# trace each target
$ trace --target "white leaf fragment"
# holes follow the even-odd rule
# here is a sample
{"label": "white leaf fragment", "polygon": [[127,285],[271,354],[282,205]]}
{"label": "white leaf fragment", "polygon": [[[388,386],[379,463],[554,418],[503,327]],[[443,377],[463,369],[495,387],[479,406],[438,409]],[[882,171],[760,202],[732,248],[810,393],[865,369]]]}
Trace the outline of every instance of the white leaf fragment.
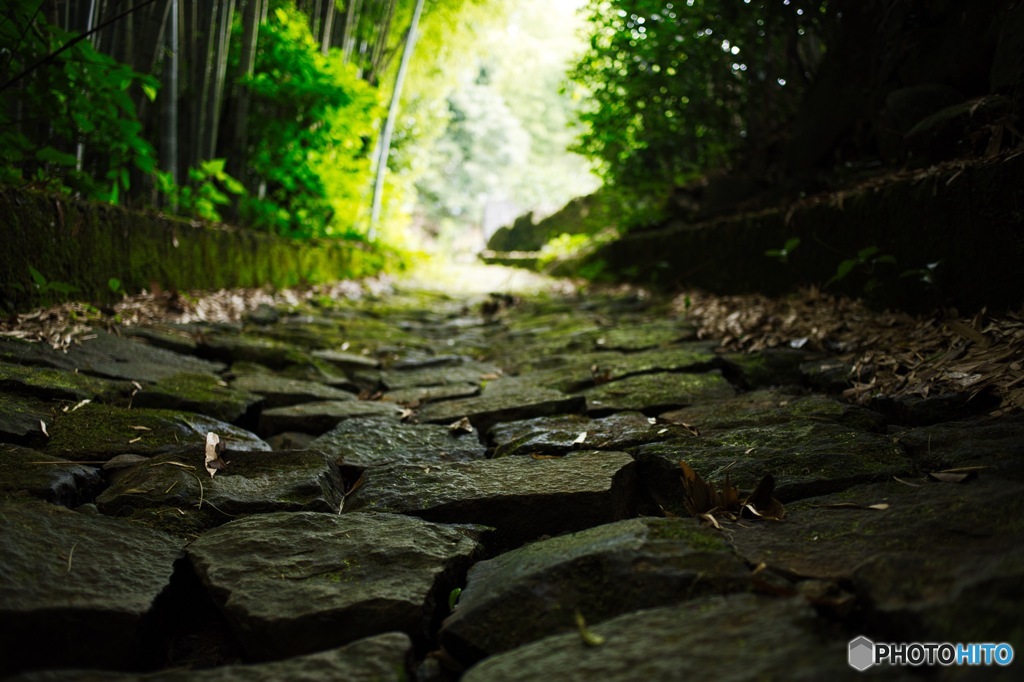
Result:
{"label": "white leaf fragment", "polygon": [[204,465],[212,479],[217,471],[228,467],[228,463],[219,456],[224,452],[226,445],[221,442],[219,436],[215,433],[211,432],[206,435],[205,459]]}
{"label": "white leaf fragment", "polygon": [[473,433],[473,427],[468,417],[462,417],[462,418],[448,425],[449,430],[455,433],[463,432],[466,433]]}

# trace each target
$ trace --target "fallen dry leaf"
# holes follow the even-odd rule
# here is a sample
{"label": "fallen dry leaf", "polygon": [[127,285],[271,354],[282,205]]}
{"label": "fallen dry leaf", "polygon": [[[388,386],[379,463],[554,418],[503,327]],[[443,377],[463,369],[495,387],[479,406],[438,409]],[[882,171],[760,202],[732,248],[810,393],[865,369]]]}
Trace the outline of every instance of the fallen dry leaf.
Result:
{"label": "fallen dry leaf", "polygon": [[728,512],[739,512],[739,490],[731,484],[727,473],[721,490],[716,489],[714,484],[704,481],[686,462],[681,460],[680,465],[684,490],[684,506],[691,515],[695,517],[717,510]]}
{"label": "fallen dry leaf", "polygon": [[205,457],[204,465],[212,479],[217,471],[228,467],[228,462],[224,460],[220,456],[226,448],[216,433],[210,432],[206,436]]}
{"label": "fallen dry leaf", "polygon": [[720,517],[734,521],[741,517],[780,520],[785,516],[784,505],[772,496],[775,484],[773,476],[766,473],[752,493],[741,501],[738,488],[731,484],[727,471],[720,490],[712,483],[703,480],[686,462],[681,460],[680,465],[684,490],[684,506],[691,515],[706,521],[714,527],[721,529],[718,518],[713,515],[716,511]]}
{"label": "fallen dry leaf", "polygon": [[766,474],[762,478],[755,489],[742,504],[743,511],[750,511],[755,517],[773,520],[781,520],[785,515],[784,505],[772,496],[775,485],[774,477],[770,474]]}
{"label": "fallen dry leaf", "polygon": [[602,369],[596,364],[591,366],[590,371],[594,385],[599,385],[610,382],[612,379],[611,369]]}
{"label": "fallen dry leaf", "polygon": [[682,427],[692,435],[697,437],[701,436],[699,428],[691,424],[684,422],[675,422]]}
{"label": "fallen dry leaf", "polygon": [[70,412],[73,412],[88,404],[92,402],[90,399],[83,399],[77,404],[70,408]]}
{"label": "fallen dry leaf", "polygon": [[448,425],[449,430],[455,433],[473,433],[474,429],[468,417],[464,417]]}

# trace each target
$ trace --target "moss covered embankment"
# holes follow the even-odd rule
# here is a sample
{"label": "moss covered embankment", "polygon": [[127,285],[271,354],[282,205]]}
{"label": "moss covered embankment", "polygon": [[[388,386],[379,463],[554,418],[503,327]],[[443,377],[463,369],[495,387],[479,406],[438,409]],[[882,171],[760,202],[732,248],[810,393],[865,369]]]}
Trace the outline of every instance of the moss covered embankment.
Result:
{"label": "moss covered embankment", "polygon": [[[788,206],[755,213],[741,213],[695,224],[671,220],[652,229],[635,231],[590,256],[608,275],[669,287],[696,287],[722,294],[757,292],[777,295],[810,284],[822,285],[841,273],[840,263],[854,261],[842,278],[829,284],[828,291],[863,296],[877,305],[929,310],[937,306],[958,306],[962,312],[988,306],[992,309],[1018,308],[1024,301],[1024,153],[978,162],[954,163],[876,180],[835,193],[804,199]],[[785,259],[767,257],[766,251],[780,248],[792,238],[800,238],[799,246]]]}
{"label": "moss covered embankment", "polygon": [[[104,303],[120,297],[110,287],[111,278],[118,280],[123,290],[132,293],[158,285],[165,290],[180,290],[270,286],[281,287],[323,283],[373,274],[383,268],[385,258],[364,243],[338,240],[290,240],[222,225],[215,226],[149,212],[130,211],[121,207],[75,200],[56,195],[6,188],[0,190],[0,314],[22,311],[66,298],[68,290],[75,299]],[[33,277],[32,268],[45,278]]]}

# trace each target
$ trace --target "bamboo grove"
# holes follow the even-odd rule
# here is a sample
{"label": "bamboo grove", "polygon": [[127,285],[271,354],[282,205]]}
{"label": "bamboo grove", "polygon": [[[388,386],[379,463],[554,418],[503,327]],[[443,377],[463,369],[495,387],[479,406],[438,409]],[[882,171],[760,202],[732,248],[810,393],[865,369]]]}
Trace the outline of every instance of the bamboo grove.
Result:
{"label": "bamboo grove", "polygon": [[[290,236],[366,238],[371,182],[388,104],[395,93],[395,74],[412,34],[416,0],[12,0],[0,12],[0,145],[0,181],[137,207],[151,206],[207,220],[226,220]],[[423,17],[418,28],[425,64],[441,64],[446,39],[467,9],[488,4],[485,0],[421,0]]]}

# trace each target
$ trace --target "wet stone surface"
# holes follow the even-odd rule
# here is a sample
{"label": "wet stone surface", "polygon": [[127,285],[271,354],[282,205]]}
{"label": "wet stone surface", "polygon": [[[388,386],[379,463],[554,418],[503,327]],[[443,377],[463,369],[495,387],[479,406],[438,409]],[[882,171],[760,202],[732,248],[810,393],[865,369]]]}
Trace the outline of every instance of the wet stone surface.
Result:
{"label": "wet stone surface", "polygon": [[[944,397],[896,406],[879,399],[874,410],[842,403],[843,370],[829,370],[832,359],[791,350],[724,356],[660,301],[633,292],[462,298],[410,289],[285,309],[258,308],[235,324],[164,325],[96,334],[64,352],[0,337],[0,677],[25,680],[403,679],[428,681],[542,679],[556,673],[571,679],[861,679],[847,661],[848,642],[861,635],[877,641],[1005,642],[1024,652],[1024,417],[982,417],[976,405]],[[719,487],[727,475],[743,499],[769,474],[787,514],[781,520],[688,514],[680,460]],[[1008,668],[936,668],[916,671],[931,679],[1017,679],[1016,662]],[[905,679],[910,669],[881,667],[872,676]],[[223,446],[205,446],[212,433]]]}

